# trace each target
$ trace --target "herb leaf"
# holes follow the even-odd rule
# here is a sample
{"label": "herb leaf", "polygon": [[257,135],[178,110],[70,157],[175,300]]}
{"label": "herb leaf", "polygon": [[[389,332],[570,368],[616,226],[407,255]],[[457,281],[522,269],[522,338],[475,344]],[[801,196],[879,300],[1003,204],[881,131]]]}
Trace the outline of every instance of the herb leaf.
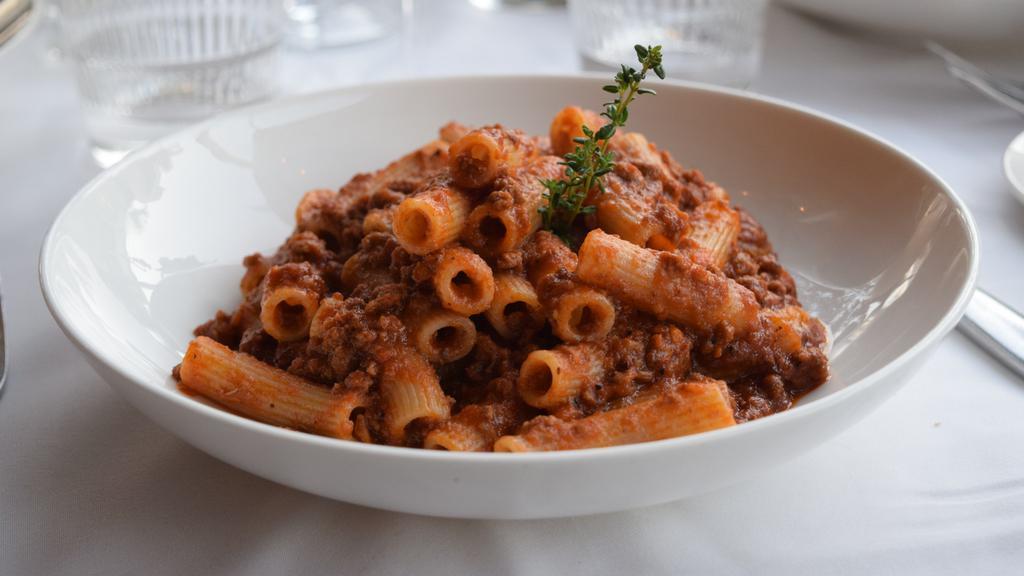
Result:
{"label": "herb leaf", "polygon": [[641,67],[639,71],[623,64],[615,77],[615,83],[603,86],[603,91],[617,95],[615,101],[606,104],[602,115],[609,121],[595,132],[587,126],[582,127],[583,137],[574,138],[577,148],[564,156],[562,164],[566,167],[564,177],[557,180],[543,180],[545,202],[538,209],[541,215],[543,228],[550,230],[573,247],[573,225],[578,215],[592,213],[596,208],[583,205],[592,189],[602,193],[604,188],[601,177],[613,170],[615,165],[612,153],[607,150],[608,141],[613,137],[619,127],[623,127],[628,119],[628,106],[637,96],[647,94],[654,95],[655,91],[639,86],[651,70],[660,78],[664,79],[661,46],[643,46],[638,44],[634,47]]}

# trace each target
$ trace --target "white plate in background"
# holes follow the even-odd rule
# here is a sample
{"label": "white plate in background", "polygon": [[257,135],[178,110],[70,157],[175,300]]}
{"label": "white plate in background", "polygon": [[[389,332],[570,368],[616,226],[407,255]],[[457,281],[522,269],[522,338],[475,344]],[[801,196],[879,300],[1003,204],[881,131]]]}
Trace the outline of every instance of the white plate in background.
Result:
{"label": "white plate in background", "polygon": [[968,42],[990,42],[1020,39],[1024,31],[1024,1],[1020,0],[779,0],[784,4],[818,17],[869,30],[898,35],[909,35],[917,38]]}

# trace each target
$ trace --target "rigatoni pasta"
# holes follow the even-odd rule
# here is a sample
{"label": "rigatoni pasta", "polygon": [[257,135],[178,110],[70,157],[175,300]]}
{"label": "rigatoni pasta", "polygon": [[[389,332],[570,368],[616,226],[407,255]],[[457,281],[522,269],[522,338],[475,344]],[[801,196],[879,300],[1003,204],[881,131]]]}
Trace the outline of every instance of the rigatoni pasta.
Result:
{"label": "rigatoni pasta", "polygon": [[463,234],[463,240],[469,247],[486,256],[495,256],[517,250],[541,225],[540,207],[543,200],[544,187],[541,181],[560,177],[563,171],[561,164],[554,156],[544,156],[529,162],[505,176],[492,193],[471,212]]}
{"label": "rigatoni pasta", "polygon": [[616,314],[613,302],[605,294],[586,286],[578,286],[562,294],[555,300],[551,313],[551,323],[554,334],[564,341],[572,343],[588,340],[593,341],[604,339],[611,331],[614,325]]}
{"label": "rigatoni pasta", "polygon": [[447,184],[441,182],[402,201],[393,217],[392,224],[396,238],[407,251],[414,254],[426,254],[436,250],[452,242],[461,234],[471,207],[471,201],[467,194]]}
{"label": "rigatoni pasta", "polygon": [[295,213],[296,229],[300,231],[310,231],[329,242],[331,246],[337,246],[341,244],[345,233],[342,216],[351,206],[352,198],[347,196],[341,196],[335,190],[321,189],[315,189],[306,193],[300,201]]}
{"label": "rigatoni pasta", "polygon": [[233,351],[209,338],[201,336],[192,341],[185,354],[179,371],[182,386],[194,393],[202,395],[242,415],[275,425],[337,438],[347,439],[352,437],[352,423],[349,418],[355,410],[365,405],[367,398],[358,390],[344,391],[338,393],[266,364],[248,355]]}
{"label": "rigatoni pasta", "polygon": [[279,342],[288,342],[302,339],[308,335],[309,325],[318,307],[324,291],[324,282],[309,263],[290,263],[270,268],[263,279],[260,319],[265,330]]}
{"label": "rigatoni pasta", "polygon": [[451,177],[457,185],[470,189],[479,188],[492,184],[502,170],[516,167],[532,156],[535,150],[529,138],[521,131],[504,129],[499,124],[468,132],[452,144],[449,152]]}
{"label": "rigatoni pasta", "polygon": [[538,418],[527,423],[519,434],[499,438],[493,449],[504,452],[516,452],[594,448],[659,440],[735,425],[735,421],[724,382],[695,380],[681,384],[659,395],[649,397],[622,408],[616,408],[574,421],[569,422],[550,416]]}
{"label": "rigatoni pasta", "polygon": [[515,401],[503,401],[468,405],[446,422],[432,429],[424,438],[424,447],[428,449],[451,451],[490,451],[498,438],[518,427],[522,419],[521,409]]}
{"label": "rigatoni pasta", "polygon": [[438,377],[424,358],[412,349],[398,349],[394,360],[382,364],[379,389],[384,411],[383,423],[386,436],[393,443],[400,443],[405,440],[409,425],[416,421],[441,422],[448,418],[450,409],[449,404],[441,388]]}
{"label": "rigatoni pasta", "polygon": [[533,285],[539,288],[550,280],[560,275],[565,276],[574,274],[577,268],[578,262],[577,255],[566,245],[564,241],[548,231],[540,231],[534,235],[524,251],[523,257],[526,276]]}
{"label": "rigatoni pasta", "polygon": [[489,307],[485,312],[485,316],[490,324],[499,335],[507,339],[511,339],[533,329],[537,328],[542,319],[541,307],[534,287],[524,278],[514,274],[504,273],[495,277],[495,285],[494,296]]}
{"label": "rigatoni pasta", "polygon": [[644,311],[698,330],[709,331],[719,326],[740,334],[753,330],[757,324],[759,307],[753,294],[747,289],[728,278],[714,273],[682,255],[641,248],[597,229],[590,232],[580,248],[578,272],[581,279],[603,288]]}
{"label": "rigatoni pasta", "polygon": [[603,359],[604,351],[600,346],[592,344],[581,344],[577,345],[564,345],[548,350],[536,350],[528,355],[520,368],[518,383],[519,394],[526,403],[539,408],[553,408],[566,403],[589,385],[593,385],[601,380],[605,369]]}
{"label": "rigatoni pasta", "polygon": [[687,238],[699,249],[703,251],[715,266],[722,267],[727,263],[733,249],[737,242],[740,230],[740,218],[738,213],[729,207],[726,202],[718,200],[711,200],[703,203],[696,208],[690,221],[690,229]]}
{"label": "rigatoni pasta", "polygon": [[477,331],[472,321],[468,317],[444,309],[439,306],[423,303],[419,305],[411,304],[404,315],[406,327],[411,341],[420,353],[432,362],[447,363],[463,358],[470,353],[477,339]]}
{"label": "rigatoni pasta", "polygon": [[441,252],[432,281],[442,306],[451,311],[466,315],[478,314],[488,309],[494,296],[494,280],[492,270],[480,256],[463,247],[452,247]]}
{"label": "rigatoni pasta", "polygon": [[582,127],[586,126],[592,130],[597,130],[603,123],[600,116],[595,112],[583,109],[577,106],[568,106],[557,113],[550,126],[549,135],[553,153],[557,156],[563,156],[573,151],[576,145],[574,140],[583,136]]}
{"label": "rigatoni pasta", "polygon": [[648,242],[655,233],[655,228],[647,217],[647,205],[642,198],[611,194],[607,194],[600,197],[596,205],[596,217],[600,228],[608,233],[616,235],[625,240],[640,246],[647,246]]}
{"label": "rigatoni pasta", "polygon": [[597,113],[571,106],[557,113],[546,139],[497,125],[474,127],[453,122],[442,127],[439,137],[376,172],[359,174],[338,190],[319,188],[303,196],[296,211],[296,230],[275,253],[246,256],[239,307],[198,327],[176,374],[183,388],[247,418],[346,440],[451,451],[519,452],[593,448],[666,439],[725,427],[783,410],[828,377],[825,327],[798,304],[793,280],[779,264],[763,230],[752,217],[730,203],[728,194],[635,132],[618,131],[607,143],[615,168],[584,196],[582,214],[560,236],[544,228],[545,182],[565,176],[565,159],[585,127],[596,131],[604,122]]}

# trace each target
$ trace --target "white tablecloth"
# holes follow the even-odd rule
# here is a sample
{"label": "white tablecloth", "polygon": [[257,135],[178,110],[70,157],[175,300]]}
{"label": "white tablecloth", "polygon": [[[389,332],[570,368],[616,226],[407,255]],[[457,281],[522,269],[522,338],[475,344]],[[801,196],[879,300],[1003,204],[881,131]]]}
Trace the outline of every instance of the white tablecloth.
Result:
{"label": "white tablecloth", "polygon": [[[63,204],[97,169],[92,163],[68,70],[45,60],[46,39],[39,33],[0,57],[0,265],[7,311],[11,374],[0,404],[0,574],[417,574],[484,573],[507,574],[594,573],[1019,574],[1024,564],[1024,383],[954,332],[912,382],[875,414],[812,453],[739,486],[681,502],[624,513],[562,520],[506,522],[440,520],[371,510],[307,495],[244,473],[203,454],[154,425],[114,395],[61,334],[45,309],[36,281],[37,253],[46,228]],[[752,89],[830,112],[887,138],[929,164],[964,197],[977,220],[982,237],[981,285],[1024,310],[1024,208],[1012,198],[999,166],[1003,148],[1024,126],[1022,118],[981,98],[947,76],[939,63],[916,46],[886,44],[774,9],[769,20],[764,70]],[[373,78],[461,73],[572,72],[581,68],[571,44],[563,11],[479,12],[460,1],[420,3],[411,29],[403,38],[308,56],[290,53],[287,77],[291,90],[306,90]]]}

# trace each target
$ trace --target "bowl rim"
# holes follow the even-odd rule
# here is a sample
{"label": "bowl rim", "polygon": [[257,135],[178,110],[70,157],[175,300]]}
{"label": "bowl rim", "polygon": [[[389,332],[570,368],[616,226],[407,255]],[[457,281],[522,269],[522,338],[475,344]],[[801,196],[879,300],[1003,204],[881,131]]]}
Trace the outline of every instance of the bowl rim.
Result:
{"label": "bowl rim", "polygon": [[362,443],[321,436],[279,427],[253,420],[193,399],[170,387],[135,377],[104,355],[100,347],[86,338],[71,323],[72,314],[55,299],[49,282],[50,258],[54,256],[53,241],[55,233],[74,207],[110,179],[115,177],[138,157],[149,154],[180,138],[193,136],[213,125],[226,120],[295,106],[307,101],[336,98],[348,93],[452,83],[539,82],[605,82],[606,76],[599,73],[570,74],[461,75],[420,77],[364,83],[282,98],[225,112],[158,139],[131,152],[118,163],[96,175],[68,200],[48,229],[40,249],[38,274],[42,294],[49,311],[65,335],[84,353],[111,370],[121,378],[185,409],[219,420],[225,425],[243,429],[248,433],[268,435],[283,441],[303,443],[343,454],[350,451],[387,458],[444,463],[490,463],[519,464],[562,463],[643,455],[759,433],[763,428],[779,426],[829,408],[880,384],[951,330],[962,316],[973,293],[978,274],[979,240],[974,220],[966,205],[949,184],[928,167],[884,138],[831,115],[800,104],[743,90],[680,80],[652,81],[655,87],[736,98],[811,117],[837,126],[877,145],[918,169],[938,185],[938,190],[951,200],[967,233],[969,266],[967,276],[952,304],[925,335],[894,359],[876,370],[819,399],[740,425],[680,437],[628,445],[545,452],[507,453],[442,451]]}

